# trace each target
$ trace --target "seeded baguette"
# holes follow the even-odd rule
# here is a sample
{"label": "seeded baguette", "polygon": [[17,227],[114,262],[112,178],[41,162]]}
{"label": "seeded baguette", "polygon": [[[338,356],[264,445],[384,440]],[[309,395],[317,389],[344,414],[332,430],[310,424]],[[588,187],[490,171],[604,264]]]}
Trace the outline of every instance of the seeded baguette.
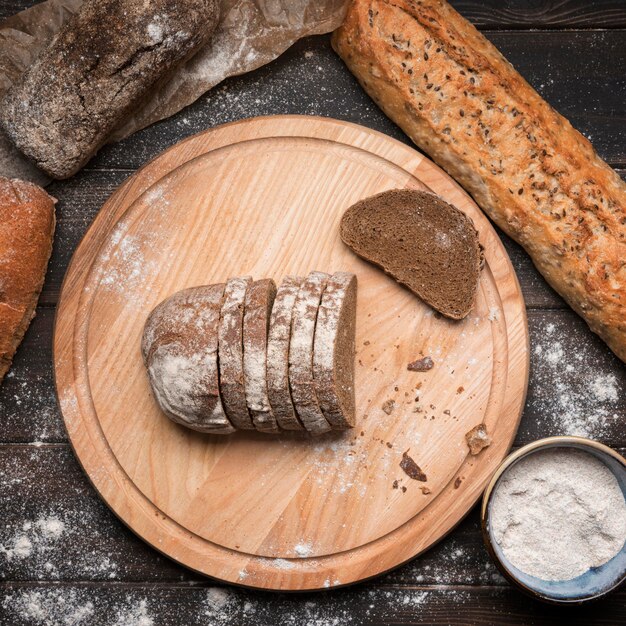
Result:
{"label": "seeded baguette", "polygon": [[141,346],[142,354],[154,396],[164,413],[173,421],[198,431],[215,434],[230,434],[235,430],[227,418],[222,405],[219,389],[218,362],[218,326],[224,291],[224,283],[209,286],[195,287],[177,292],[159,304],[150,314],[145,324]]}
{"label": "seeded baguette", "polygon": [[248,411],[245,392],[243,362],[243,324],[245,299],[247,290],[253,281],[250,277],[230,278],[226,283],[224,294],[224,301],[221,309],[219,329],[219,362],[220,392],[226,414],[233,425],[239,429],[254,430],[254,425]]}
{"label": "seeded baguette", "polygon": [[217,0],[180,0],[176,2],[165,0],[85,0],[76,14],[70,18],[43,52],[9,91],[0,109],[0,122],[7,135],[22,152],[53,178],[67,178],[83,166],[156,84],[207,41],[216,27],[219,15],[219,6]]}
{"label": "seeded baguette", "polygon": [[332,45],[375,102],[426,152],[471,193],[478,204],[503,230],[525,248],[544,277],[607,343],[620,359],[626,361],[626,187],[617,174],[598,157],[590,143],[540,97],[484,36],[442,0],[352,0],[344,24],[333,34]]}
{"label": "seeded baguette", "polygon": [[321,272],[312,272],[302,284],[299,291],[294,305],[293,312],[289,353],[289,382],[294,405],[298,416],[306,430],[314,434],[321,434],[332,429],[322,411],[316,394],[313,373],[313,356],[315,328],[319,306],[329,275]]}
{"label": "seeded baguette", "polygon": [[270,316],[276,293],[276,285],[272,279],[262,279],[252,283],[246,291],[243,326],[243,359],[245,392],[247,406],[255,428],[262,432],[278,432],[278,426],[269,402],[267,384],[267,344]]}
{"label": "seeded baguette", "polygon": [[55,226],[55,200],[40,187],[25,181],[0,177],[0,383],[10,366],[14,355],[34,315],[39,295],[42,288],[51,251]]}
{"label": "seeded baguette", "polygon": [[458,209],[431,193],[415,190],[402,189],[386,191],[358,202],[345,211],[340,226],[341,238],[356,254],[377,265],[431,306],[448,318],[463,319],[473,307],[483,262],[483,255],[477,232],[470,218]]}
{"label": "seeded baguette", "polygon": [[289,385],[288,360],[293,309],[299,289],[304,279],[300,277],[288,277],[284,278],[277,292],[271,315],[267,351],[267,365],[268,395],[270,404],[279,427],[285,430],[304,430],[303,426],[298,419],[294,406]]}
{"label": "seeded baguette", "polygon": [[355,423],[355,400],[354,377],[355,339],[357,295],[357,279],[353,273],[339,272],[332,275],[326,285],[318,311],[315,331],[313,369],[316,394],[324,416],[333,429],[342,430],[353,427]]}

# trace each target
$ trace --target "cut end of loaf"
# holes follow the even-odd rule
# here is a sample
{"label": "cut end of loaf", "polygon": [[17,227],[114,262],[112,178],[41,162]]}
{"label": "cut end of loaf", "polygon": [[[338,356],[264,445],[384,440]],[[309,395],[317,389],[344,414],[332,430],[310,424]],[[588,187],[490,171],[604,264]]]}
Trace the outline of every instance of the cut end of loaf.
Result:
{"label": "cut end of loaf", "polygon": [[344,213],[341,223],[341,238],[356,254],[378,266],[446,317],[457,320],[465,317],[473,307],[483,261],[482,247],[472,221],[463,212],[431,193],[414,190],[390,190],[360,201],[352,206]]}

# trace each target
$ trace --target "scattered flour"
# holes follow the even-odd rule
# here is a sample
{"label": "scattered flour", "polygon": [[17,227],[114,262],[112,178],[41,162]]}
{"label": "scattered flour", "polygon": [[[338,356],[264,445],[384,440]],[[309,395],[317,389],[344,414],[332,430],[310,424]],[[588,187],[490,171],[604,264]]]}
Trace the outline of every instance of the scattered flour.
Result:
{"label": "scattered flour", "polygon": [[298,557],[304,558],[310,556],[313,552],[313,546],[312,542],[301,542],[294,547],[294,551]]}
{"label": "scattered flour", "polygon": [[64,523],[56,516],[42,517],[35,522],[25,521],[22,526],[9,541],[7,545],[0,545],[0,554],[4,554],[7,561],[18,560],[24,559],[31,556],[35,552],[39,553],[49,551],[53,546],[61,537],[65,529]]}
{"label": "scattered flour", "polygon": [[239,622],[239,614],[242,609],[241,596],[236,592],[224,588],[212,587],[207,590],[207,595],[204,604],[204,616],[209,618],[208,624],[212,626],[228,626]]}
{"label": "scattered flour", "polygon": [[160,43],[163,39],[163,33],[162,16],[157,15],[153,19],[147,26],[147,32],[153,44]]}
{"label": "scattered flour", "polygon": [[112,579],[118,577],[118,566],[111,555],[104,555],[100,552],[83,550],[76,553],[66,547],[76,533],[84,536],[84,530],[94,522],[93,512],[87,510],[77,511],[59,512],[43,514],[35,520],[24,519],[16,523],[7,524],[0,531],[0,572],[10,578],[17,576],[40,580],[52,580],[59,579],[67,572],[73,576],[84,577],[95,580]]}
{"label": "scattered flour", "polygon": [[112,626],[154,626],[154,619],[148,614],[146,599],[141,599],[138,603],[131,598],[127,596],[127,606],[119,608]]}
{"label": "scattered flour", "polygon": [[[21,623],[27,623],[36,626],[71,626],[90,625],[94,612],[94,606],[92,602],[83,597],[83,593],[75,590],[65,591],[52,589],[44,591],[16,591],[5,596],[2,605],[6,616],[12,616]],[[124,626],[141,626],[139,625],[124,624]]]}
{"label": "scattered flour", "polygon": [[489,308],[488,320],[491,321],[498,321],[500,318],[500,311],[498,307],[494,306],[493,306]]}
{"label": "scattered flour", "polygon": [[529,401],[534,413],[540,414],[552,431],[547,434],[574,435],[598,439],[609,438],[620,425],[619,416],[623,410],[623,400],[625,393],[626,378],[616,374],[600,361],[593,346],[580,340],[568,327],[558,328],[552,323],[546,326],[544,333],[535,344],[532,351],[531,377],[532,383]]}

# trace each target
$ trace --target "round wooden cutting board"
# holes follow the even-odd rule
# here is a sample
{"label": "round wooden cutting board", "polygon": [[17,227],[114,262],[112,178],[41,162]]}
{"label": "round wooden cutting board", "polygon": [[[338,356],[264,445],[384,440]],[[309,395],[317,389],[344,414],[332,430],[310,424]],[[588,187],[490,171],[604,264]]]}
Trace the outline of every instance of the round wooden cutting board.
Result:
{"label": "round wooden cutting board", "polygon": [[[420,553],[442,537],[468,512],[514,439],[525,397],[528,377],[528,341],[524,302],[510,260],[489,222],[462,189],[422,154],[384,135],[346,122],[301,116],[282,116],[247,120],[212,129],[175,145],[131,177],[108,199],[76,251],[66,277],[58,310],[54,337],[56,381],[60,405],[76,455],[103,499],[130,528],[160,551],[190,568],[226,581],[266,589],[307,590],[352,583],[390,569]],[[293,433],[278,437],[247,432],[223,437],[198,434],[170,422],[152,399],[140,352],[140,338],[146,317],[156,304],[177,290],[242,275],[279,280],[286,274],[305,274],[313,270],[356,272],[358,279],[356,388],[358,424],[352,431],[315,438]],[[340,240],[338,223],[344,210],[360,199],[390,188],[429,188],[470,215],[480,233],[486,259],[474,311],[461,323],[444,319],[379,270],[356,257]],[[483,421],[494,441],[477,456],[470,455],[464,434]],[[405,453],[426,473],[426,481],[413,480],[399,467]],[[408,372],[407,363],[427,355],[435,361],[432,371]]]}

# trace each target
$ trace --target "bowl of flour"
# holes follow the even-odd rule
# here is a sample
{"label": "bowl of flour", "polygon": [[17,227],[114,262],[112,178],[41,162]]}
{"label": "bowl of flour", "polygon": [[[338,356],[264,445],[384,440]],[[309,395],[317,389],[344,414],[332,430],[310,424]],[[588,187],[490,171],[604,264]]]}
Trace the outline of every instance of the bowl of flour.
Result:
{"label": "bowl of flour", "polygon": [[626,460],[615,451],[595,441],[576,437],[552,437],[534,442],[520,449],[505,459],[494,475],[484,494],[482,508],[483,535],[490,554],[505,577],[523,591],[537,598],[554,603],[579,603],[605,595],[626,579]]}

